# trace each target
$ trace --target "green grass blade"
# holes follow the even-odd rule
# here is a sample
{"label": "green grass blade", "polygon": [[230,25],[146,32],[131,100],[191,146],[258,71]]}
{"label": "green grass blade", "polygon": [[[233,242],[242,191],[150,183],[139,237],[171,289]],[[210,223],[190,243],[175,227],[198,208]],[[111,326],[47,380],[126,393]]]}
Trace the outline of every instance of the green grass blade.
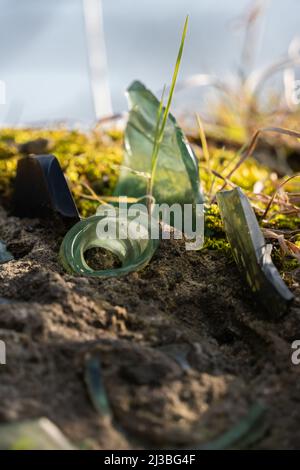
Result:
{"label": "green grass blade", "polygon": [[178,75],[182,58],[185,41],[187,33],[189,17],[187,15],[185,22],[183,31],[180,45],[174,70],[168,99],[167,104],[165,109],[162,123],[160,131],[160,137],[162,138],[165,126],[168,116],[172,101],[175,88]]}
{"label": "green grass blade", "polygon": [[149,188],[148,195],[152,197],[154,180],[157,165],[157,161],[159,152],[160,145],[164,135],[164,131],[172,101],[180,66],[181,61],[183,53],[184,46],[187,33],[188,23],[189,18],[187,15],[185,22],[182,35],[179,49],[173,74],[169,95],[167,103],[165,110],[163,107],[165,90],[165,86],[164,88],[158,111],[157,122],[155,133],[153,149],[151,161],[152,161],[151,176],[149,184]]}

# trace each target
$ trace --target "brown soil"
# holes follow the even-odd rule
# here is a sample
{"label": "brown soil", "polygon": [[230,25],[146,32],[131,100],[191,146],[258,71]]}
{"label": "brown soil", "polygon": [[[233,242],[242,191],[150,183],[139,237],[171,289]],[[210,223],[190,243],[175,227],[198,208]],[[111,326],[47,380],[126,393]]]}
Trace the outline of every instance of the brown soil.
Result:
{"label": "brown soil", "polygon": [[[291,341],[300,338],[300,290],[295,276],[293,289],[296,295],[296,301],[290,313],[280,321],[267,320],[265,314],[255,304],[231,260],[216,251],[186,252],[181,241],[163,241],[150,265],[142,271],[123,278],[102,280],[77,277],[64,273],[57,256],[62,237],[62,230],[38,220],[10,218],[0,209],[0,239],[4,240],[16,259],[0,267],[0,295],[10,302],[0,304],[0,338],[7,344],[7,366],[0,366],[0,422],[6,422],[46,416],[59,426],[75,445],[107,449],[191,445],[218,435],[239,421],[247,412],[251,404],[261,401],[267,405],[267,431],[255,448],[300,448],[300,394],[299,367],[291,365]],[[89,398],[84,379],[85,356],[95,349],[101,358],[105,385],[114,418],[113,422],[98,415]],[[104,262],[115,262],[106,258]]]}

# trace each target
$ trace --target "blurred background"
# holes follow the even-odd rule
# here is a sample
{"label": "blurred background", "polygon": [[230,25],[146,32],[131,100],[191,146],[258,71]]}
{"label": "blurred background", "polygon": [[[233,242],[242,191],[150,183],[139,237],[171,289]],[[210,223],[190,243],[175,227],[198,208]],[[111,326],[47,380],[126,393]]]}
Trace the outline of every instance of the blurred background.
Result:
{"label": "blurred background", "polygon": [[[39,124],[44,122],[65,121],[69,123],[93,123],[97,118],[128,109],[123,91],[135,79],[140,79],[155,92],[159,92],[165,83],[169,83],[171,78],[185,16],[190,15],[189,31],[180,73],[180,81],[195,74],[213,74],[229,80],[240,72],[244,48],[245,25],[243,16],[251,4],[250,0],[201,0],[88,0],[0,0],[0,80],[5,89],[5,103],[0,105],[0,125]],[[300,33],[300,0],[267,0],[259,2],[262,11],[255,27],[249,47],[251,57],[244,61],[244,66],[250,70],[271,63],[286,54],[291,40]],[[200,105],[203,91],[199,89],[189,93],[185,91],[177,95],[175,106],[183,108],[192,104],[196,110]]]}

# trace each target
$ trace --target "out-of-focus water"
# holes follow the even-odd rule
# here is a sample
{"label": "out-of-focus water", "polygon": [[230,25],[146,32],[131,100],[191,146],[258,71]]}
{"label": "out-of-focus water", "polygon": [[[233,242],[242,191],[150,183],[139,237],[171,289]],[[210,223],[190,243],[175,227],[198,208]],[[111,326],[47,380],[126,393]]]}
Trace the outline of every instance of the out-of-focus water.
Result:
{"label": "out-of-focus water", "polygon": [[[121,111],[127,107],[123,92],[133,79],[141,79],[153,90],[160,90],[164,84],[170,81],[185,16],[190,15],[189,31],[180,74],[180,79],[196,73],[214,73],[222,77],[235,72],[239,66],[243,33],[234,29],[232,21],[250,4],[248,0],[102,0],[110,84],[114,111]],[[88,122],[94,118],[94,110],[90,85],[86,38],[83,17],[82,0],[25,0],[0,0],[0,79],[6,82],[7,105],[0,105],[0,120],[10,123],[63,119]],[[271,62],[286,52],[289,43],[296,34],[300,34],[300,0],[271,0],[264,22],[256,58],[256,66]]]}

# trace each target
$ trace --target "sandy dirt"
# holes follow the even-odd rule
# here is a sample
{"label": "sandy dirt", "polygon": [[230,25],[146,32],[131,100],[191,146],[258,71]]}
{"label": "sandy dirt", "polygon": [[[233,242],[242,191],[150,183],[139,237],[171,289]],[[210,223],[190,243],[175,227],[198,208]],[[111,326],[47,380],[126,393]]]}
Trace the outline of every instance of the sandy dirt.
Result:
{"label": "sandy dirt", "polygon": [[[0,209],[0,236],[16,259],[0,266],[0,338],[7,344],[7,364],[0,367],[0,423],[45,416],[53,421],[76,446],[115,449],[192,446],[217,436],[238,422],[247,412],[252,403],[263,402],[267,407],[267,430],[263,438],[255,444],[255,448],[300,448],[300,368],[291,364],[291,341],[300,338],[300,275],[295,273],[292,288],[296,296],[294,306],[282,320],[274,322],[254,303],[232,260],[214,251],[186,252],[182,241],[163,241],[150,265],[142,271],[122,278],[101,280],[76,277],[65,273],[58,260],[58,253],[64,230],[62,226],[42,221],[10,217]],[[94,351],[101,359],[105,386],[114,420],[101,417],[95,410],[88,395],[84,378],[85,358]],[[104,265],[111,263],[106,254],[102,259]]]}

